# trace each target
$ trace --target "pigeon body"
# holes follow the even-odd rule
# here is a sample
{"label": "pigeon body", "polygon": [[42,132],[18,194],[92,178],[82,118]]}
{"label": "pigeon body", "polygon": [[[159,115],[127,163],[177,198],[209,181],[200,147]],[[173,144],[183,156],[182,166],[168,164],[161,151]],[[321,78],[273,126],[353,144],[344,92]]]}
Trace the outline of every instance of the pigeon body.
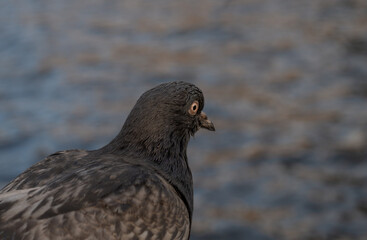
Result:
{"label": "pigeon body", "polygon": [[100,149],[91,151],[81,150],[70,150],[54,153],[25,171],[0,191],[0,239],[189,239],[193,206],[193,196],[192,175],[187,160],[186,150],[189,139],[199,128],[215,129],[202,111],[204,100],[202,92],[194,85],[183,82],[173,82],[160,85],[144,93],[139,99],[126,120],[119,134],[108,144]]}

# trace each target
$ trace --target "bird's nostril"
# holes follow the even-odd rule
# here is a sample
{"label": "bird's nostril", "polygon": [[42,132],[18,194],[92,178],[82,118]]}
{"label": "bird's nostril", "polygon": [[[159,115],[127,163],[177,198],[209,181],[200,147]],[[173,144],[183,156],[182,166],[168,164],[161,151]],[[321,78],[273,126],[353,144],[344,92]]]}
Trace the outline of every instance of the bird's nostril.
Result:
{"label": "bird's nostril", "polygon": [[203,112],[200,113],[202,114],[200,114],[202,119],[207,120],[208,119],[207,115]]}

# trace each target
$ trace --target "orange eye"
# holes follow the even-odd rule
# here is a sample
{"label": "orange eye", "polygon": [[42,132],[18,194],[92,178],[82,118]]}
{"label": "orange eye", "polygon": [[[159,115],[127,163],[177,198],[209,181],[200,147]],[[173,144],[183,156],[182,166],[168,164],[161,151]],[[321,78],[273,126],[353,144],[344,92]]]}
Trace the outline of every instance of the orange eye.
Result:
{"label": "orange eye", "polygon": [[198,101],[194,101],[191,106],[188,112],[189,112],[190,115],[195,115],[197,112],[199,108],[199,104]]}

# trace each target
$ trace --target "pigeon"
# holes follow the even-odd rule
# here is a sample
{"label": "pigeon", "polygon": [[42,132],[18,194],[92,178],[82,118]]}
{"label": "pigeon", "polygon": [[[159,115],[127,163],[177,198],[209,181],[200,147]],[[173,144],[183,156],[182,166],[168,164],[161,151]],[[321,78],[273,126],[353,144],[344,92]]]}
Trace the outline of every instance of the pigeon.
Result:
{"label": "pigeon", "polygon": [[172,82],[161,84],[142,94],[128,116],[121,130],[115,138],[105,146],[96,150],[69,150],[56,152],[29,168],[0,190],[0,239],[125,239],[189,239],[190,235],[193,210],[193,180],[187,157],[187,146],[190,139],[201,127],[215,132],[214,125],[203,111],[204,99],[202,91],[194,85],[186,82]]}

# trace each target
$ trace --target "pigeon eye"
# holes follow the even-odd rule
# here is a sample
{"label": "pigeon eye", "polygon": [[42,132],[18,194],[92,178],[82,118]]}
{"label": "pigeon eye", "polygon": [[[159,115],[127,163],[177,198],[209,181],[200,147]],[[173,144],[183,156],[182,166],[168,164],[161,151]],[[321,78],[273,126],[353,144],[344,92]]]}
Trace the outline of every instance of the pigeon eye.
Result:
{"label": "pigeon eye", "polygon": [[195,115],[197,112],[199,108],[199,104],[198,101],[194,101],[191,106],[188,112],[189,112],[190,115]]}

